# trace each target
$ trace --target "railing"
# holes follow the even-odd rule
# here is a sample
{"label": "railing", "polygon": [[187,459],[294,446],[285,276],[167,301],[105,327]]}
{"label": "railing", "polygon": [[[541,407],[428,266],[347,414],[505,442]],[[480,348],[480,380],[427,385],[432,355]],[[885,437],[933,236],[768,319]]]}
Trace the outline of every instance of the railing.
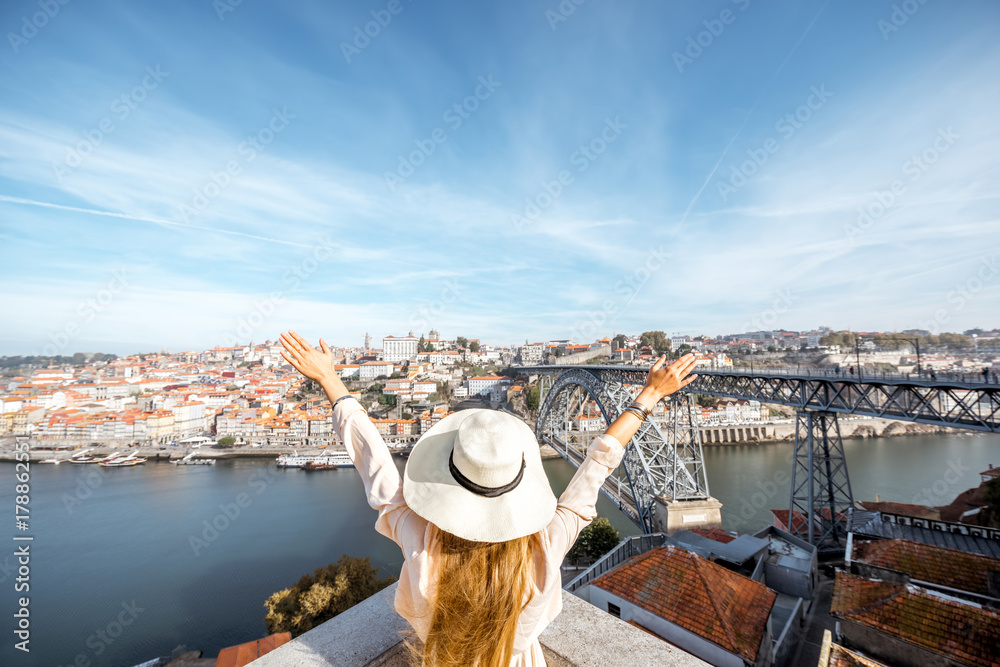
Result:
{"label": "railing", "polygon": [[620,565],[632,557],[665,545],[669,539],[668,535],[661,533],[654,533],[629,537],[624,540],[616,547],[603,556],[585,571],[564,586],[564,590],[571,593],[576,591],[602,575]]}
{"label": "railing", "polygon": [[[718,375],[738,375],[760,377],[779,376],[805,378],[824,378],[848,381],[865,382],[919,383],[931,386],[946,383],[968,385],[1000,386],[1000,376],[993,370],[985,377],[981,371],[965,373],[929,371],[925,370],[918,373],[893,373],[882,370],[856,369],[854,375],[848,370],[794,367],[754,367],[742,366],[726,368],[706,367],[697,367],[694,372]],[[533,371],[544,373],[553,373],[557,371],[572,368],[582,368],[589,371],[600,370],[633,370],[645,372],[648,368],[623,364],[606,364],[600,365],[563,366],[559,365],[513,367],[529,374]]]}

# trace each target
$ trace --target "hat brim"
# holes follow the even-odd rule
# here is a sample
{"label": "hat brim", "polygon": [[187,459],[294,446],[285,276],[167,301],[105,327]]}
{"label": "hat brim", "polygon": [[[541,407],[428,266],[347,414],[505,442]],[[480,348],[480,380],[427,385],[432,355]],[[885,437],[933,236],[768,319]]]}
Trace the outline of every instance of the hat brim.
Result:
{"label": "hat brim", "polygon": [[511,446],[523,448],[525,463],[524,476],[516,488],[502,495],[490,498],[475,494],[460,485],[451,475],[448,463],[460,424],[477,409],[458,411],[443,419],[423,435],[413,447],[406,464],[403,477],[403,494],[405,502],[417,514],[445,531],[467,540],[485,542],[502,542],[536,533],[548,525],[554,516],[557,502],[542,464],[538,443],[530,428],[518,418],[507,415],[519,425],[520,433]]}

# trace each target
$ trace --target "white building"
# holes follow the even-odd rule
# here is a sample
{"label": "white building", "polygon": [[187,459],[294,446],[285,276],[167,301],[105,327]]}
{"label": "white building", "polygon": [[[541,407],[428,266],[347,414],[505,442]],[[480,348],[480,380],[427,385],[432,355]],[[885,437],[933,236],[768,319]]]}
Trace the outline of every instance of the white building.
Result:
{"label": "white building", "polygon": [[470,397],[477,396],[485,396],[492,392],[492,388],[499,383],[508,379],[502,376],[493,375],[489,376],[477,376],[469,378],[467,385],[468,387],[468,394]]}
{"label": "white building", "polygon": [[526,344],[520,347],[520,353],[521,363],[525,365],[536,364],[542,363],[545,346],[543,343]]}
{"label": "white building", "polygon": [[380,361],[369,361],[361,364],[359,368],[359,376],[361,380],[367,380],[382,377],[389,377],[393,371],[393,364],[388,362]]}
{"label": "white building", "polygon": [[383,360],[389,362],[400,362],[414,359],[418,352],[419,339],[413,336],[412,333],[404,337],[387,336],[383,338]]}

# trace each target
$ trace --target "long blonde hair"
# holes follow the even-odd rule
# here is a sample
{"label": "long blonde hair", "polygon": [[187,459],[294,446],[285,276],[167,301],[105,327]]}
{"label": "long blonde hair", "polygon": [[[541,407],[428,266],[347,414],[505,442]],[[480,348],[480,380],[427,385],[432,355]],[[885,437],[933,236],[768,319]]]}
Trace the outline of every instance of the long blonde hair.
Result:
{"label": "long blonde hair", "polygon": [[512,658],[518,618],[521,612],[534,595],[532,584],[534,571],[533,548],[538,536],[530,535],[504,542],[494,543],[469,541],[434,527],[441,541],[434,598],[431,604],[431,624],[424,646],[422,664],[437,667],[506,667]]}

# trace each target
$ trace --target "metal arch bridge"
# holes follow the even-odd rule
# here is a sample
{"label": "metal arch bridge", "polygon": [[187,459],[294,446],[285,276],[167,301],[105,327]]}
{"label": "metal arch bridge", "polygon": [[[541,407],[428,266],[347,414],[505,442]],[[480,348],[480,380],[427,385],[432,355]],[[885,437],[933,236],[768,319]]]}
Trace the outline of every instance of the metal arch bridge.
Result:
{"label": "metal arch bridge", "polygon": [[[699,379],[671,398],[664,415],[644,423],[625,452],[622,465],[601,489],[619,508],[648,533],[654,531],[656,498],[669,501],[709,499],[700,434],[692,413],[692,393],[789,405],[798,409],[788,528],[813,544],[839,544],[846,510],[854,505],[836,414],[853,414],[954,427],[996,433],[1000,432],[1000,384],[967,379],[929,380],[925,377],[866,373],[857,377],[831,373],[755,372],[697,369]],[[617,418],[643,385],[649,368],[616,365],[552,366],[514,367],[523,374],[542,376],[542,398],[535,434],[578,467],[591,440]]]}

